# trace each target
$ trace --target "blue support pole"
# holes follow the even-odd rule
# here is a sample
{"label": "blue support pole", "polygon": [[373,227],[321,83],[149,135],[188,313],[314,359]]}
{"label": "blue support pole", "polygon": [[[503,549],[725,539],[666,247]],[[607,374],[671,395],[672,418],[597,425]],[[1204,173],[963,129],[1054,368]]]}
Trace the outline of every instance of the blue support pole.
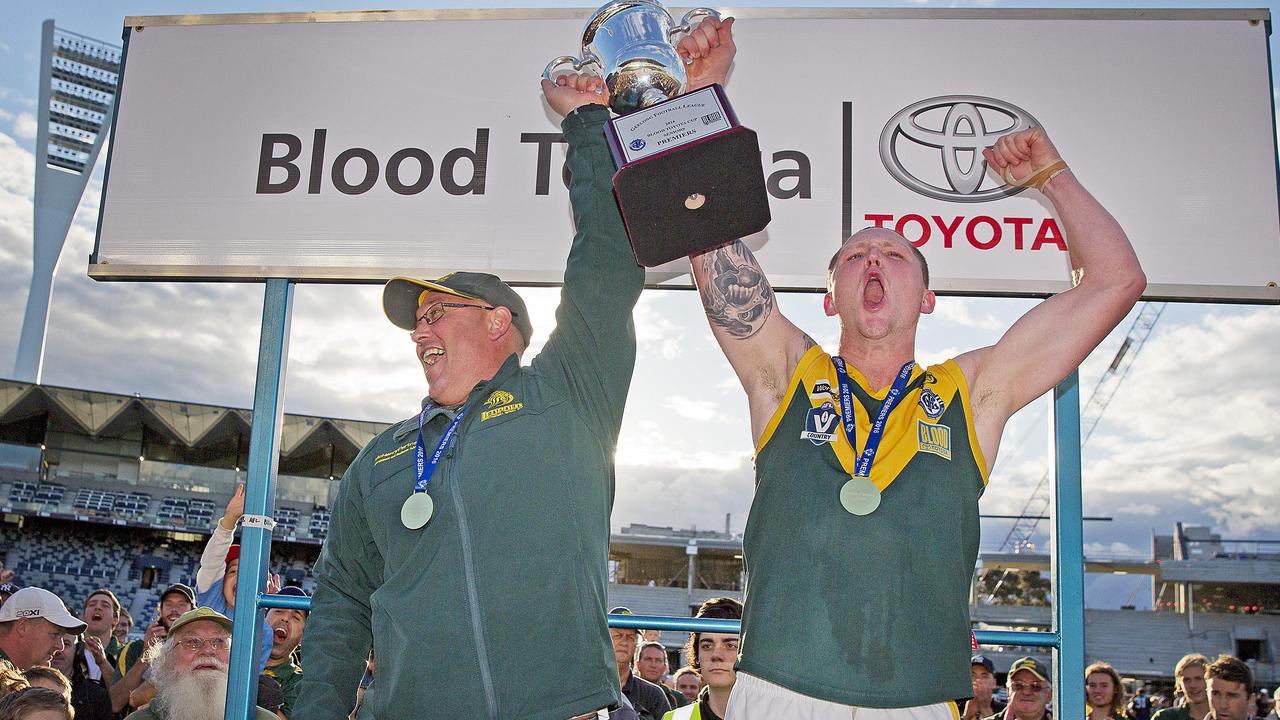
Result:
{"label": "blue support pole", "polygon": [[[283,395],[292,309],[293,283],[287,279],[271,278],[266,281],[245,496],[245,519],[255,516],[273,517],[283,409]],[[257,685],[256,652],[261,640],[261,621],[259,606],[268,572],[271,539],[269,530],[246,523],[242,531],[231,658],[224,720],[251,720],[256,702]]]}
{"label": "blue support pole", "polygon": [[1051,514],[1051,571],[1053,586],[1053,629],[1057,636],[1058,646],[1055,652],[1054,675],[1056,715],[1061,719],[1086,717],[1084,694],[1084,647],[1085,643],[1083,527],[1079,377],[1077,369],[1054,389],[1053,424],[1055,456],[1055,480]]}

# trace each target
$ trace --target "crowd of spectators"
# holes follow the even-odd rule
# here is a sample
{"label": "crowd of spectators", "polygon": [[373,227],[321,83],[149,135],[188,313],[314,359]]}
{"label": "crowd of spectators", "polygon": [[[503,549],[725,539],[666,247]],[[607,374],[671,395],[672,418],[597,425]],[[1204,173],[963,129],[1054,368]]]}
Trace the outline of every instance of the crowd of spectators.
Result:
{"label": "crowd of spectators", "polygon": [[[1130,693],[1118,672],[1107,662],[1094,662],[1085,669],[1085,705],[1089,720],[1277,720],[1276,711],[1267,689],[1256,688],[1249,665],[1237,658],[1224,654],[1212,661],[1200,654],[1189,654],[1181,659],[1174,668],[1175,691],[1171,697],[1149,694],[1146,686],[1138,685]],[[973,697],[956,702],[963,709],[962,718],[990,720],[1052,720],[1053,694],[1051,678],[1043,663],[1032,657],[1019,658],[1011,666],[1003,689],[998,686],[992,661],[983,655],[974,655],[971,666]]]}
{"label": "crowd of spectators", "polygon": [[[231,536],[243,512],[243,493],[239,490],[229,503],[203,556],[195,588],[177,582],[161,591],[154,615],[139,638],[128,641],[135,622],[111,589],[103,587],[90,591],[74,614],[57,595],[41,588],[12,586],[13,572],[0,569],[0,676],[0,697],[49,689],[64,698],[65,716],[89,720],[221,720],[224,713],[240,548]],[[273,608],[265,616],[261,645],[254,657],[258,674],[258,717],[287,719],[297,698],[301,670],[300,649],[308,612]],[[29,713],[47,712],[47,696],[15,703],[13,717],[47,718]],[[281,587],[278,575],[266,579],[267,592],[306,597],[300,586]]]}
{"label": "crowd of spectators", "polygon": [[[224,711],[240,556],[232,534],[243,512],[243,494],[235,494],[202,556],[196,588],[178,582],[165,588],[140,638],[128,640],[135,621],[109,587],[91,590],[73,613],[56,594],[37,587],[19,588],[9,583],[14,573],[0,570],[0,720],[71,718],[89,720],[221,720]],[[735,682],[738,636],[731,633],[692,632],[682,654],[685,666],[673,669],[657,632],[615,628],[610,632],[624,704],[610,713],[611,720],[722,720]],[[1174,691],[1169,698],[1136,684],[1131,690],[1110,663],[1094,662],[1085,669],[1086,720],[1278,720],[1268,691],[1255,687],[1249,666],[1226,654],[1215,660],[1193,653],[1182,658],[1173,669]],[[1015,660],[1001,684],[992,658],[975,654],[971,659],[972,696],[956,700],[960,720],[1052,720],[1053,696],[1051,677],[1043,663],[1032,656]],[[253,653],[259,675],[256,717],[288,719],[299,699],[307,611],[275,608],[265,614],[262,646]],[[711,598],[701,606],[694,617],[741,620],[742,604],[731,598]],[[278,575],[263,579],[269,592],[306,597],[300,586],[280,587]],[[373,681],[375,662],[370,654],[365,678],[353,704]],[[632,614],[626,607],[614,607],[611,614]]]}
{"label": "crowd of spectators", "polygon": [[[195,589],[179,583],[166,588],[142,637],[126,642],[133,621],[110,588],[94,589],[73,613],[57,595],[37,587],[17,588],[7,582],[13,573],[0,572],[0,656],[0,720],[71,718],[83,720],[220,720],[224,712],[233,622],[226,612],[203,605]],[[611,713],[610,720],[722,720],[736,678],[737,634],[693,632],[683,650],[684,666],[673,669],[654,632],[615,628],[610,632],[625,704]],[[1169,698],[1140,685],[1130,688],[1111,664],[1096,661],[1085,669],[1085,700],[1089,720],[1279,720],[1267,689],[1256,688],[1248,664],[1225,654],[1215,660],[1193,653],[1182,658],[1173,669],[1174,691]],[[1014,661],[1001,685],[992,658],[975,654],[971,660],[972,697],[956,699],[960,720],[1053,720],[1052,679],[1043,662],[1031,656]],[[271,646],[259,668],[257,719],[288,718],[298,699],[307,611],[275,608],[267,612],[264,631]],[[694,617],[740,620],[743,606],[732,598],[712,598],[703,604]],[[225,554],[217,595],[234,595],[235,558]],[[362,690],[371,684],[375,665],[371,656]],[[280,594],[306,596],[299,587],[279,588]],[[616,607],[610,613],[631,614],[627,608]]]}

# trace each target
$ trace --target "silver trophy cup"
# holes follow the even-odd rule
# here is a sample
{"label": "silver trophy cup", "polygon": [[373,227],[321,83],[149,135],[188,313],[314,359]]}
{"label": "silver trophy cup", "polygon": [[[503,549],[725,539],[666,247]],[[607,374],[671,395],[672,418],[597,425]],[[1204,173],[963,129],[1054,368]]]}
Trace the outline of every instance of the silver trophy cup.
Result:
{"label": "silver trophy cup", "polygon": [[686,84],[685,66],[674,46],[681,34],[686,34],[706,17],[720,17],[714,9],[700,8],[688,11],[678,25],[664,6],[656,0],[616,0],[601,7],[593,14],[584,27],[580,57],[563,56],[553,59],[545,68],[544,77],[553,82],[559,75],[571,72],[589,72],[602,76],[609,92],[611,110],[620,115],[658,103],[681,94]]}

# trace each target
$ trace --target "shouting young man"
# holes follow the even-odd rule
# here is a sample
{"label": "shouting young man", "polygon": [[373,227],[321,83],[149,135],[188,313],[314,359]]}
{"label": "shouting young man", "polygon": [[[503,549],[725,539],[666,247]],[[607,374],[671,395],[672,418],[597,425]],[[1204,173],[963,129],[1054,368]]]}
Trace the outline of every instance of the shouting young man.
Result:
{"label": "shouting young man", "polygon": [[[729,720],[784,717],[801,707],[813,718],[848,718],[854,705],[860,713],[901,708],[916,718],[950,719],[954,700],[972,693],[965,661],[970,652],[969,587],[979,545],[978,503],[997,455],[1003,428],[1012,414],[1065,379],[1125,316],[1145,289],[1145,278],[1128,240],[1115,219],[1085,190],[1042,128],[1002,136],[984,155],[985,163],[1010,183],[1034,187],[1050,202],[1063,226],[1078,284],[1029,310],[996,343],[926,368],[915,363],[917,321],[936,307],[924,256],[904,237],[886,228],[866,228],[847,238],[830,259],[824,311],[839,322],[840,344],[832,356],[777,311],[770,285],[749,249],[740,240],[692,257],[693,272],[714,335],[746,391],[756,455],[755,497],[744,537],[744,563],[749,570],[738,681],[729,704]],[[726,74],[735,51],[730,30],[723,28],[703,48],[702,59]]]}

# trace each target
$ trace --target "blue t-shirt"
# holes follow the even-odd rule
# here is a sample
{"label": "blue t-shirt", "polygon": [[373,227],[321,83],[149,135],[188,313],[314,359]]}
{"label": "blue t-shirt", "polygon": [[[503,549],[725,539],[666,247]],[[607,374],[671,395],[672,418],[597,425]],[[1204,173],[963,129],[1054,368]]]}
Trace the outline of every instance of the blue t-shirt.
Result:
{"label": "blue t-shirt", "polygon": [[[225,575],[216,580],[208,590],[197,594],[197,606],[210,608],[233,620],[235,616],[235,611],[227,605],[223,591]],[[264,619],[260,631],[260,645],[256,658],[256,674],[261,675],[267,666],[273,644],[273,632]]]}

